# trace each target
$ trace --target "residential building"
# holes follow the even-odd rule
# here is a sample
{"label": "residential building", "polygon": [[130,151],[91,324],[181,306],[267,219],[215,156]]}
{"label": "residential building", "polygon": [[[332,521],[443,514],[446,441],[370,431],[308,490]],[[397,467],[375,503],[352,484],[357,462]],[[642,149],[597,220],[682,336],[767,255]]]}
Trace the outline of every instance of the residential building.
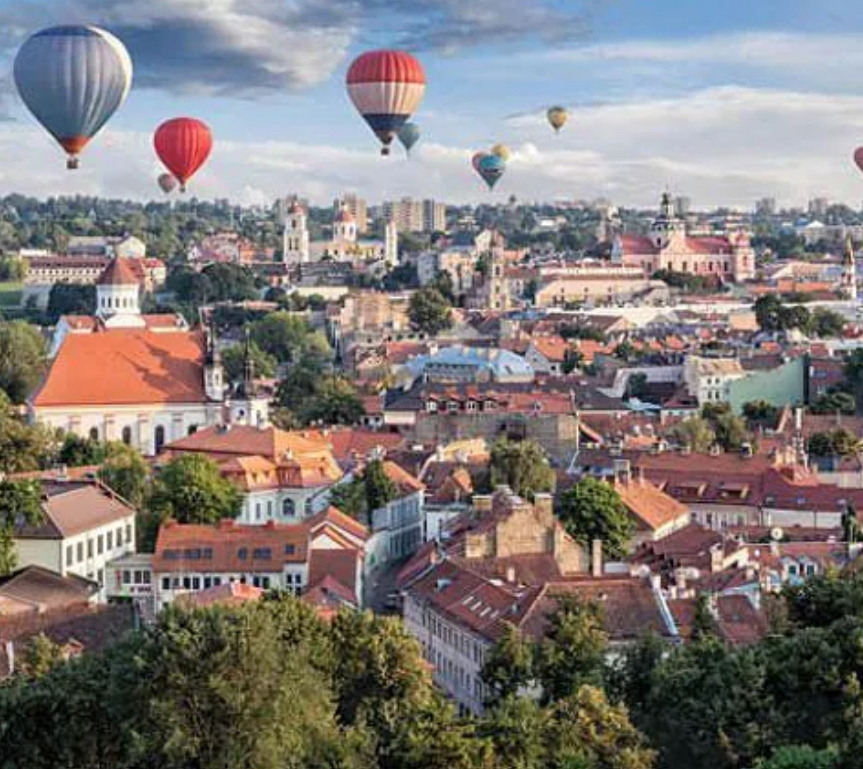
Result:
{"label": "residential building", "polygon": [[725,402],[729,401],[732,383],[745,377],[746,373],[741,364],[740,360],[736,358],[707,358],[694,355],[690,355],[684,361],[684,379],[689,395],[695,398],[698,404]]}
{"label": "residential building", "polygon": [[222,474],[240,490],[243,500],[238,522],[249,525],[263,525],[269,523],[292,523],[324,511],[329,503],[329,490],[346,476],[329,449],[327,437],[286,431],[270,426],[263,428],[239,424],[224,424],[203,429],[165,445],[163,454],[165,458],[188,454],[202,454],[217,463]]}
{"label": "residential building", "polygon": [[383,203],[383,219],[394,222],[398,232],[422,232],[426,230],[425,215],[425,208],[423,202],[406,197],[399,201],[388,201]]}
{"label": "residential building", "polygon": [[447,232],[446,205],[431,199],[427,199],[423,201],[423,231],[428,233],[441,232]]}
{"label": "residential building", "polygon": [[109,489],[96,481],[76,481],[54,480],[43,482],[42,521],[35,524],[20,522],[16,525],[14,535],[19,564],[23,567],[38,566],[63,576],[76,575],[98,584],[100,598],[104,599],[110,561],[135,551],[136,511]]}
{"label": "residential building", "polygon": [[575,595],[587,601],[603,601],[603,622],[613,647],[633,641],[649,630],[670,638],[677,633],[660,593],[643,579],[604,574],[600,543],[595,543],[590,554],[568,536],[553,514],[551,495],[538,495],[533,506],[502,487],[490,496],[474,495],[474,510],[451,523],[441,541],[427,544],[401,571],[398,582],[404,596],[403,615],[406,630],[420,642],[425,657],[433,667],[434,681],[465,711],[481,713],[488,693],[480,675],[487,654],[509,624],[517,626],[530,640],[541,640],[548,626],[548,620],[564,595]]}
{"label": "residential building", "polygon": [[397,492],[396,497],[379,509],[370,512],[370,527],[372,535],[368,545],[369,561],[368,568],[376,568],[386,564],[398,561],[414,553],[424,541],[426,525],[424,503],[424,483],[390,460],[383,460],[383,471],[393,483]]}

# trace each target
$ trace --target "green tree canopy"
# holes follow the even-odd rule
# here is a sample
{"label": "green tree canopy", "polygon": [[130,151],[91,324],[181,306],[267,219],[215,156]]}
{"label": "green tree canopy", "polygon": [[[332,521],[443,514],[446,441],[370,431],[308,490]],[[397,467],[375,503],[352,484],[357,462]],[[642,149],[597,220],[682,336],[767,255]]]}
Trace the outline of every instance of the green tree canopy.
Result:
{"label": "green tree canopy", "polygon": [[534,652],[532,643],[524,638],[519,629],[510,623],[506,623],[503,633],[494,646],[486,654],[481,674],[484,683],[491,691],[488,704],[493,705],[517,695],[520,689],[529,685],[534,675],[533,664]]}
{"label": "green tree canopy", "polygon": [[555,474],[543,449],[532,440],[513,441],[501,437],[492,447],[490,464],[492,486],[507,485],[518,495],[531,500],[537,493],[553,491],[555,484]]}
{"label": "green tree canopy", "polygon": [[585,547],[589,548],[593,540],[602,540],[604,552],[611,558],[622,558],[628,553],[632,536],[635,532],[635,524],[615,488],[608,483],[589,477],[585,477],[561,495],[558,515],[568,533]]}
{"label": "green tree canopy", "polygon": [[0,321],[0,387],[13,403],[21,404],[33,393],[47,366],[45,341],[36,327],[21,321],[5,322]]}
{"label": "green tree canopy", "polygon": [[435,336],[452,326],[452,318],[451,305],[439,290],[431,286],[427,286],[412,293],[409,303],[408,313],[412,324],[418,332],[431,336]]}
{"label": "green tree canopy", "polygon": [[[245,345],[238,344],[224,350],[222,354],[222,360],[227,381],[232,382],[242,381],[245,372],[246,350]],[[262,350],[254,341],[249,344],[249,351],[256,376],[271,377],[275,373],[276,363],[275,358]]]}
{"label": "green tree canopy", "polygon": [[90,315],[96,310],[96,293],[95,286],[74,284],[57,283],[52,286],[46,311],[49,323],[54,324],[64,315]]}
{"label": "green tree canopy", "polygon": [[36,481],[2,479],[0,483],[0,576],[7,575],[14,571],[17,565],[17,554],[14,540],[17,525],[23,524],[38,525],[44,518],[41,501],[41,485]]}
{"label": "green tree canopy", "polygon": [[99,477],[102,482],[130,503],[139,511],[144,503],[149,472],[148,466],[139,452],[130,446],[119,442],[109,442],[105,448],[105,456],[99,471]]}
{"label": "green tree canopy", "polygon": [[161,521],[171,518],[181,523],[194,523],[213,524],[224,518],[233,518],[240,512],[240,494],[231,482],[223,478],[217,465],[208,457],[198,454],[182,454],[171,459],[159,472],[154,481],[149,505]]}

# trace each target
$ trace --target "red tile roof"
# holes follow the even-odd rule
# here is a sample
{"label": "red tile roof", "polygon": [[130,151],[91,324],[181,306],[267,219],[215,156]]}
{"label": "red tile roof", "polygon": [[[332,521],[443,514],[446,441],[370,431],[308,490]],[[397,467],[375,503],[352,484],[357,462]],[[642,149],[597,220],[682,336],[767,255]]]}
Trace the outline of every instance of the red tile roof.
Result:
{"label": "red tile roof", "polygon": [[204,342],[201,332],[158,333],[136,330],[116,330],[105,334],[71,334],[64,339],[41,387],[33,398],[33,405],[38,408],[82,405],[123,405],[165,403],[204,403],[208,401],[204,387]]}
{"label": "red tile roof", "polygon": [[127,259],[118,257],[113,259],[97,281],[97,285],[121,285],[126,286],[139,284],[139,279],[138,275]]}

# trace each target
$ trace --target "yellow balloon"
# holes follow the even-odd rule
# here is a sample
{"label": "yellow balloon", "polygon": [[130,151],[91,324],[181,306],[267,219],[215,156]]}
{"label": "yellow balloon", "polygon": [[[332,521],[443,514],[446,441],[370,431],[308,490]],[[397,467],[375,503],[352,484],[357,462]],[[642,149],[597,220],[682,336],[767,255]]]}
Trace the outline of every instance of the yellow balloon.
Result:
{"label": "yellow balloon", "polygon": [[547,118],[550,125],[554,128],[555,132],[559,132],[564,126],[568,119],[568,112],[565,107],[555,106],[548,109],[547,114]]}
{"label": "yellow balloon", "polygon": [[504,162],[508,162],[511,156],[511,152],[507,146],[499,143],[500,144],[496,144],[491,148],[490,153],[497,156],[503,160]]}

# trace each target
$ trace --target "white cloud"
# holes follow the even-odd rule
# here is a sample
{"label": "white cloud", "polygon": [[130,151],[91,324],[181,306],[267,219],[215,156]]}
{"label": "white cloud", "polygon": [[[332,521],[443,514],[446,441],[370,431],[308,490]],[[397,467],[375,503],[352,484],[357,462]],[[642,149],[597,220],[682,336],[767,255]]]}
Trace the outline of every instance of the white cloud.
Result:
{"label": "white cloud", "polygon": [[[750,205],[760,196],[773,195],[786,204],[803,202],[820,193],[858,206],[863,197],[863,179],[849,160],[855,145],[863,144],[863,97],[727,87],[699,91],[685,96],[586,108],[575,113],[564,131],[556,137],[538,115],[514,121],[510,143],[513,155],[508,172],[491,196],[469,166],[474,148],[425,142],[418,146],[409,162],[396,151],[390,159],[381,158],[372,139],[362,150],[293,142],[219,141],[208,164],[190,184],[190,194],[256,202],[297,191],[322,205],[344,190],[355,190],[372,201],[405,195],[451,201],[503,201],[512,193],[526,200],[607,196],[626,205],[652,204],[665,185],[691,196],[697,205]],[[33,125],[11,125],[0,136],[0,183],[5,190],[45,196],[78,193],[141,198],[159,197],[154,184],[158,171],[148,135],[108,130],[85,151],[79,172],[65,172],[63,154]]]}

